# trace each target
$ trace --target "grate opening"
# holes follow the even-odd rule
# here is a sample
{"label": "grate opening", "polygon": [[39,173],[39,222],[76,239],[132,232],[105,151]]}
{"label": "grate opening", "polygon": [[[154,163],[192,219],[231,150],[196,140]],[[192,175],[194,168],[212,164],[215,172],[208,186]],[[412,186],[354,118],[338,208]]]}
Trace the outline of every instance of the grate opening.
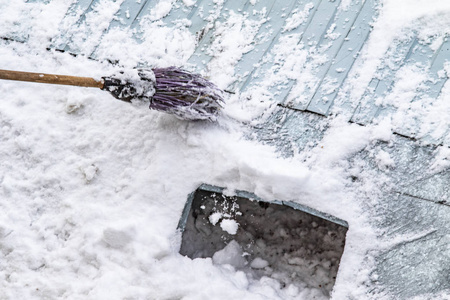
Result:
{"label": "grate opening", "polygon": [[270,277],[279,281],[282,287],[292,284],[320,289],[324,295],[329,295],[334,285],[345,243],[345,237],[349,226],[346,222],[304,206],[289,202],[280,201],[268,202],[259,199],[254,195],[244,192],[237,192],[235,196],[224,196],[222,188],[203,185],[190,195],[178,227],[182,232],[181,254],[193,259],[211,257],[215,264],[228,264],[246,273],[249,278],[257,280],[264,276]]}

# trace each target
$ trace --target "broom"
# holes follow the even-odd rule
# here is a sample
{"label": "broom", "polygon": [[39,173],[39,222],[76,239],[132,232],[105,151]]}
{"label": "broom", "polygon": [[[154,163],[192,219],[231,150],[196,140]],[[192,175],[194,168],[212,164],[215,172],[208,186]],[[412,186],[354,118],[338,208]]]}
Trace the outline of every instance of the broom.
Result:
{"label": "broom", "polygon": [[219,111],[223,103],[222,91],[218,89],[215,85],[197,74],[194,74],[176,67],[168,67],[170,68],[141,69],[127,74],[123,72],[97,80],[93,78],[61,75],[0,70],[0,79],[55,84],[100,88],[109,92],[116,98],[130,103],[133,99],[147,100],[151,103],[148,108],[173,114],[182,119],[189,120],[206,120],[215,121]]}

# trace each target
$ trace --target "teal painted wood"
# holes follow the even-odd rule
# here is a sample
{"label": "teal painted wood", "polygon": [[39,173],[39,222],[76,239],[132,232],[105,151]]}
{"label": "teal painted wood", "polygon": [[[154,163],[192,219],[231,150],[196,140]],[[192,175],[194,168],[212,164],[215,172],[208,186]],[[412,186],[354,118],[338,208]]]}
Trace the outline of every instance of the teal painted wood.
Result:
{"label": "teal painted wood", "polygon": [[[444,63],[450,59],[450,40],[446,37],[438,50],[433,51],[428,44],[418,44],[410,58],[408,63],[414,63],[424,68],[427,72],[430,79],[424,82],[422,90],[417,92],[411,102],[426,101],[427,98],[432,101],[438,97],[448,77],[439,74],[444,68]],[[407,118],[407,123],[395,128],[396,132],[409,137],[416,137],[420,130],[420,125],[421,121],[413,117],[414,118]],[[374,118],[383,118],[393,114],[397,111],[397,108],[392,106],[388,106],[386,107],[380,107],[377,112]],[[437,139],[437,140],[428,136],[422,136],[421,138],[424,142],[436,144],[442,143],[443,137]]]}
{"label": "teal painted wood", "polygon": [[[424,95],[416,95],[412,102],[422,101],[426,98],[430,98],[432,102],[438,97],[444,85],[448,78],[444,70],[444,65],[446,61],[450,61],[450,40],[446,37],[438,51],[434,54],[431,60],[431,66],[429,72],[430,80],[425,81],[426,91]],[[421,121],[415,118],[414,117],[412,126],[398,128],[397,131],[402,134],[409,136],[416,136],[420,131]],[[441,140],[445,137],[438,138],[437,140],[427,135],[420,138],[423,142],[438,144],[444,142]],[[450,126],[447,124],[447,128]]]}
{"label": "teal painted wood", "polygon": [[[372,5],[367,1],[363,4],[361,1],[351,2],[348,8],[338,10],[337,12],[327,26],[327,34],[323,35],[319,43],[321,47],[318,54],[326,56],[326,61],[318,65],[315,70],[316,83],[312,85],[305,83],[303,88],[304,92],[301,96],[301,102],[294,108],[305,110],[310,102],[316,91],[334,62],[334,60],[345,42],[350,31],[355,25],[357,18],[361,12],[363,5]],[[302,84],[301,82],[296,84]]]}
{"label": "teal painted wood", "polygon": [[[87,15],[94,10],[94,6],[99,3],[100,0],[91,0],[89,5],[88,5],[86,9],[85,6],[89,1],[80,0],[80,2],[78,2],[78,7],[75,9],[79,9],[84,11],[74,26],[73,26],[71,34],[67,34],[68,39],[66,43],[62,49],[61,50],[73,53],[80,53],[81,51],[79,50],[81,46],[79,41],[74,41],[74,38],[76,34],[77,30],[79,30],[81,26],[85,25]],[[90,34],[86,30],[82,33],[86,34]]]}
{"label": "teal painted wood", "polygon": [[203,10],[204,0],[197,0],[194,4],[190,6],[186,6],[182,1],[175,1],[171,10],[169,14],[163,19],[165,20],[167,24],[173,24],[182,19],[187,19],[191,20],[191,19],[198,10]]}
{"label": "teal painted wood", "polygon": [[[322,1],[310,23],[303,34],[302,41],[305,46],[305,50],[309,48],[311,52],[308,57],[305,65],[311,64],[311,56],[316,52],[321,52],[318,50],[323,43],[327,41],[326,35],[328,30],[332,25],[337,17],[338,8],[340,1],[331,2],[329,1]],[[297,109],[306,109],[307,103],[305,95],[296,95],[292,94],[282,102]],[[301,82],[296,82],[292,85],[301,84]],[[304,93],[308,93],[308,85]]]}
{"label": "teal painted wood", "polygon": [[448,78],[444,71],[442,74],[439,73],[445,70],[444,69],[445,63],[450,61],[450,37],[445,37],[443,42],[440,48],[433,58],[430,70],[430,74],[433,81],[428,81],[427,83],[429,87],[429,91],[427,95],[432,98],[437,98],[441,91],[444,85]]}
{"label": "teal painted wood", "polygon": [[[379,93],[383,93],[387,90],[387,86],[385,81],[377,78],[372,78],[368,86],[356,108],[351,116],[350,121],[357,124],[364,125],[371,121],[375,115],[379,107],[374,103],[377,99],[376,95]],[[352,108],[352,103],[349,104],[345,103],[341,106],[345,107],[346,106]]]}
{"label": "teal painted wood", "polygon": [[[305,2],[301,1],[297,2],[295,9],[308,13],[306,20],[291,30],[282,30],[270,46],[270,49],[284,38],[289,36],[294,37],[298,36],[297,45],[302,47],[306,52],[310,51],[315,52],[318,46],[326,33],[327,27],[334,16],[341,1],[334,1],[320,0],[315,2]],[[266,74],[273,72],[274,62],[273,57],[276,53],[272,52],[264,56],[258,65],[258,69],[251,74],[244,83],[242,87],[244,89],[250,86],[257,86],[264,81]],[[266,87],[274,96],[277,102],[290,106],[296,106],[289,100],[300,101],[292,98],[291,92],[296,83],[296,79],[288,79],[282,82],[278,82],[274,85]]]}
{"label": "teal painted wood", "polygon": [[[186,6],[183,1],[180,0],[173,3],[172,8],[168,14],[160,19],[167,27],[180,25],[188,27],[190,32],[196,36],[199,43],[196,48],[197,54],[203,42],[202,41],[206,34],[210,32],[214,26],[214,23],[220,16],[221,18],[227,8],[224,5],[232,6],[237,4],[230,3],[227,0],[223,6],[221,2],[217,2],[210,0],[197,0],[194,5]],[[156,0],[148,0],[141,8],[137,16],[129,27],[133,30],[135,38],[139,43],[142,39],[144,27],[141,26],[141,22],[146,18],[150,21],[154,21],[149,17],[153,8],[160,2]],[[201,68],[197,68],[197,70],[201,70]]]}
{"label": "teal painted wood", "polygon": [[27,0],[24,2],[29,3],[42,3],[46,4],[50,2],[52,0]]}
{"label": "teal painted wood", "polygon": [[257,128],[255,128],[258,138],[261,142],[269,144],[275,147],[283,156],[288,157],[293,155],[299,152],[303,152],[318,145],[326,132],[322,129],[327,127],[328,119],[323,116],[302,111],[298,111],[278,106],[266,122]]}
{"label": "teal painted wood", "polygon": [[319,5],[314,15],[303,34],[302,39],[303,42],[310,47],[313,46],[317,46],[324,37],[326,31],[330,26],[336,13],[338,7],[341,1],[324,1],[322,0]]}
{"label": "teal painted wood", "polygon": [[176,5],[172,10],[169,15],[164,18],[164,22],[167,24],[175,24],[181,20],[186,19],[191,23],[189,27],[190,31],[197,36],[197,40],[200,41],[204,34],[210,30],[213,26],[215,20],[217,19],[218,15],[213,15],[214,9],[219,9],[219,5],[214,3],[213,1],[205,0],[197,0],[195,4],[189,7],[185,6],[182,1],[178,1]]}
{"label": "teal painted wood", "polygon": [[327,115],[330,108],[343,82],[347,76],[355,60],[369,35],[371,28],[370,22],[376,14],[375,1],[367,0],[358,15],[354,25],[346,37],[342,46],[341,46],[325,76],[321,80],[317,89],[313,95],[310,102],[307,107],[307,110],[313,112],[325,115]]}
{"label": "teal painted wood", "polygon": [[[183,1],[179,0],[173,3],[172,8],[167,16],[164,16],[161,20],[168,26],[174,26],[178,24],[183,24],[183,26],[187,26],[192,33],[196,35],[198,40],[201,40],[201,38],[207,31],[213,27],[214,22],[221,14],[221,7],[220,2],[215,3],[213,0],[197,0],[194,5],[186,6]],[[136,18],[135,18],[130,26],[135,32],[135,37],[138,42],[142,39],[142,33],[143,29],[141,26],[141,21],[145,18],[149,17],[151,10],[160,2],[156,0],[147,0],[145,4],[141,8]]]}
{"label": "teal painted wood", "polygon": [[117,18],[113,19],[110,24],[110,28],[122,27],[123,28],[131,27],[131,25],[137,22],[138,17],[142,11],[147,5],[150,2],[154,2],[156,1],[146,0],[141,1],[131,0],[124,0],[121,5],[120,9],[116,15]]}
{"label": "teal painted wood", "polygon": [[[274,100],[287,106],[302,110],[306,110],[327,116],[334,104],[336,109],[349,109],[353,114],[350,120],[364,125],[396,112],[396,108],[387,104],[380,106],[376,105],[378,99],[383,99],[392,91],[399,68],[408,64],[431,64],[430,73],[434,80],[424,84],[429,87],[426,92],[418,93],[414,101],[418,101],[423,97],[436,98],[447,80],[434,75],[440,71],[449,53],[444,46],[433,56],[428,45],[417,41],[406,51],[413,39],[391,46],[397,56],[405,55],[403,61],[394,67],[388,67],[389,61],[383,62],[377,72],[377,76],[371,80],[357,108],[354,103],[344,103],[335,101],[338,94],[370,32],[370,22],[376,14],[377,0],[351,1],[346,9],[340,9],[340,0],[288,0],[280,6],[275,0],[257,1],[254,5],[247,1],[239,2],[235,1],[215,2],[211,0],[200,0],[187,7],[182,0],[174,2],[171,12],[161,20],[166,26],[183,23],[192,33],[197,34],[199,44],[188,62],[199,72],[206,71],[214,54],[210,51],[210,47],[217,37],[215,21],[226,21],[232,10],[241,15],[246,15],[249,20],[265,17],[267,21],[260,27],[251,51],[243,54],[243,58],[234,65],[236,81],[227,89],[234,91],[244,91],[251,87],[264,87],[274,95]],[[264,81],[267,74],[276,70],[274,59],[274,48],[280,45],[281,40],[289,35],[298,39],[297,44],[308,53],[303,69],[313,70],[315,78],[308,82],[301,82],[292,78],[273,84]],[[83,27],[87,16],[99,0],[80,0],[75,2],[68,11],[66,19],[72,18],[73,26],[68,26],[55,43],[57,49],[78,53],[90,47],[80,47],[80,39],[71,40],[77,30],[90,30]],[[139,42],[141,29],[140,22],[145,18],[149,18],[152,10],[160,1],[154,0],[143,0],[139,3],[134,0],[123,0],[120,9],[107,30],[117,27],[134,29],[137,33],[135,37]],[[286,20],[298,12],[303,12],[304,20],[292,28],[286,29]],[[399,128],[398,133],[414,136],[418,130],[418,125],[409,129]],[[265,6],[266,16],[254,15],[252,11],[261,11]],[[323,55],[327,59],[319,64],[314,55]],[[90,55],[95,58],[95,52]]]}
{"label": "teal painted wood", "polygon": [[[55,44],[56,49],[78,54],[82,52],[80,48],[83,42],[76,38],[76,33],[80,31],[89,36],[89,30],[85,20],[88,14],[94,11],[95,6],[99,4],[101,0],[79,0],[72,5],[67,14],[68,18],[69,16],[79,14],[78,19],[70,27],[70,29],[62,33]],[[133,0],[122,0],[120,8],[110,23],[108,28],[102,32],[101,36],[97,42],[97,45],[94,45],[89,53],[82,53],[95,59],[95,50],[100,43],[103,36],[106,33],[112,28],[132,28],[138,24],[138,18],[142,13],[144,11],[148,11],[155,5],[156,1],[146,0],[139,1]]]}
{"label": "teal painted wood", "polygon": [[[283,6],[279,5],[276,1],[268,1],[263,3],[268,6],[262,6],[258,1],[258,7],[253,8],[260,11],[264,8],[268,11],[264,17],[268,20],[260,27],[256,37],[259,41],[255,42],[254,47],[250,52],[244,53],[242,57],[235,66],[236,75],[238,79],[227,89],[231,91],[243,90],[253,77],[259,68],[258,64],[259,64],[263,56],[267,54],[272,48],[276,40],[278,40],[286,20],[286,16],[290,16],[286,12],[292,12],[294,5],[303,3],[306,1],[300,1],[290,0],[285,2]],[[258,18],[252,14],[250,18],[255,19]]]}
{"label": "teal painted wood", "polygon": [[[133,24],[137,23],[138,17],[143,10],[149,2],[154,2],[156,1],[146,0],[139,1],[133,0],[124,0],[119,10],[116,14],[116,16],[111,22],[107,30],[103,32],[102,37],[110,30],[114,28],[120,28],[124,29],[131,28]],[[101,38],[98,44],[89,55],[92,58],[96,59],[97,55],[96,51],[101,42]]]}
{"label": "teal painted wood", "polygon": [[66,49],[66,45],[67,45],[74,31],[84,19],[87,12],[95,0],[78,0],[73,2],[61,23],[66,25],[65,26],[53,43],[53,48],[58,50],[62,50]]}
{"label": "teal painted wood", "polygon": [[381,64],[377,71],[377,78],[373,78],[361,99],[351,118],[351,122],[357,123],[363,125],[369,124],[379,113],[381,105],[376,104],[378,100],[384,98],[391,89],[395,81],[396,72],[409,60],[413,51],[416,53],[421,53],[421,50],[417,51],[418,42],[417,38],[411,38],[404,41],[395,42],[388,50],[384,56],[388,58],[393,57],[396,62],[393,64],[391,59],[385,59]]}
{"label": "teal painted wood", "polygon": [[147,0],[143,2],[142,2],[136,16],[133,20],[129,26],[134,32],[134,37],[139,43],[142,39],[142,32],[141,23],[145,17],[150,17],[152,9],[160,2],[157,0]]}
{"label": "teal painted wood", "polygon": [[[280,42],[280,38],[290,35],[300,34],[297,45],[301,45],[305,51],[315,51],[326,33],[327,27],[333,19],[339,5],[341,1],[334,1],[320,0],[315,3],[313,8],[309,12],[307,20],[292,30],[281,33],[276,42]],[[277,84],[268,88],[269,90],[275,97],[277,102],[300,109],[305,108],[300,105],[296,105],[292,103],[291,99],[302,95],[291,95],[291,92],[296,82],[295,80],[288,80],[281,84]],[[270,56],[262,58],[264,62],[259,68],[260,78],[249,78],[253,81],[252,85],[255,85],[264,80],[264,75],[271,71],[274,64]],[[302,10],[308,10],[302,2],[303,7]],[[300,99],[292,99],[294,102]]]}
{"label": "teal painted wood", "polygon": [[[204,34],[198,44],[195,51],[187,62],[195,66],[197,71],[207,69],[207,64],[212,60],[213,56],[210,50],[210,46],[212,45],[216,37],[214,26]],[[225,22],[230,15],[230,11],[234,11],[236,12],[244,10],[248,6],[249,2],[248,1],[244,2],[226,1],[221,9],[220,15],[216,21]]]}
{"label": "teal painted wood", "polygon": [[[430,65],[431,59],[435,52],[431,49],[429,44],[425,44],[420,42],[415,42],[415,43],[407,57],[405,64],[412,64],[418,67],[423,71]],[[374,118],[383,118],[394,113],[398,109],[391,105],[387,104],[384,106],[379,106],[375,115]],[[395,83],[394,79],[393,79],[390,86],[390,90]],[[381,94],[378,96],[386,96]]]}
{"label": "teal painted wood", "polygon": [[[288,14],[280,14],[278,6],[273,7],[269,13],[267,24],[263,27],[269,32],[266,32],[266,39],[256,46],[256,56],[251,55],[253,51],[250,53],[245,54],[242,60],[246,62],[247,58],[252,60],[251,69],[250,73],[242,79],[240,83],[235,84],[235,88],[244,91],[251,82],[254,84],[262,78],[271,67],[271,64],[266,61],[262,60],[263,57],[267,58],[274,45],[278,42],[280,38],[286,31],[283,25],[285,25],[286,19],[290,18],[294,12],[304,8],[308,0],[299,0],[295,1],[289,1],[287,7]],[[250,62],[247,66],[241,66],[243,74],[249,71]],[[259,34],[261,34],[261,29]]]}
{"label": "teal painted wood", "polygon": [[[274,46],[278,44],[282,38],[291,35],[301,34],[298,43],[300,43],[302,38],[303,33],[310,23],[316,12],[319,5],[322,0],[309,1],[307,0],[297,0],[294,4],[293,8],[287,15],[286,19],[283,20],[284,23],[288,18],[292,17],[295,12],[299,12],[308,13],[306,20],[305,20],[293,28],[287,29],[283,26],[277,33],[271,41],[258,64],[246,78],[240,87],[242,92],[251,86],[259,86],[269,72],[270,74],[274,65],[273,56],[276,53],[271,53]],[[281,102],[289,92],[293,84],[293,81],[285,82],[284,86],[277,85],[277,87],[267,87],[276,97]]]}

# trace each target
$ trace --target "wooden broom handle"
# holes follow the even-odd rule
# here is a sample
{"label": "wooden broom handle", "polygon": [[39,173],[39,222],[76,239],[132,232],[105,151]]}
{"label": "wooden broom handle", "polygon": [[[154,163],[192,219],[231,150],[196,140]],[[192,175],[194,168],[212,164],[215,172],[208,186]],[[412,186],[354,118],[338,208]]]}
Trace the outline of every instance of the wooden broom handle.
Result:
{"label": "wooden broom handle", "polygon": [[41,73],[24,72],[4,70],[0,70],[0,79],[19,81],[23,81],[32,82],[52,84],[67,85],[89,87],[104,88],[104,80],[96,80],[92,78],[88,77],[82,77],[62,75],[47,74]]}

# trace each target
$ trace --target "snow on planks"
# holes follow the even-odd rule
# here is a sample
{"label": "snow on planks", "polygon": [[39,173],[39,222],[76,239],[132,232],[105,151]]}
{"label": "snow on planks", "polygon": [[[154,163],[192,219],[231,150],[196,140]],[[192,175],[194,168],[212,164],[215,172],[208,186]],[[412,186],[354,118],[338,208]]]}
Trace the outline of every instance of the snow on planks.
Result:
{"label": "snow on planks", "polygon": [[[379,68],[377,78],[373,78],[350,121],[364,125],[380,121],[384,118],[393,116],[395,132],[408,137],[419,138],[428,143],[439,144],[443,143],[444,135],[432,137],[422,130],[420,123],[424,121],[420,113],[428,106],[432,106],[434,101],[438,98],[447,80],[444,70],[446,61],[450,58],[450,41],[446,36],[437,49],[433,50],[430,41],[425,42],[413,34],[413,37],[403,41],[397,41],[387,53],[386,57],[398,56],[396,64],[391,64],[387,58]],[[423,81],[402,90],[396,87],[399,83],[402,72],[412,69],[417,72],[425,74]]]}
{"label": "snow on planks", "polygon": [[[96,50],[104,34],[116,27],[131,29],[137,42],[144,36],[142,22],[161,22],[168,27],[183,23],[197,38],[198,46],[188,62],[199,72],[206,74],[218,66],[215,59],[221,55],[212,48],[223,36],[223,25],[230,21],[231,17],[237,15],[256,25],[256,32],[238,58],[233,63],[233,80],[226,83],[229,91],[239,92],[250,91],[261,86],[271,93],[273,100],[283,106],[327,116],[332,112],[346,112],[350,121],[363,125],[378,121],[387,116],[393,116],[397,132],[410,137],[427,138],[430,143],[442,143],[443,135],[430,137],[420,129],[421,120],[414,115],[414,107],[438,97],[447,79],[442,71],[450,54],[448,37],[444,39],[440,47],[430,47],[430,42],[421,40],[413,34],[401,41],[395,41],[381,61],[376,74],[357,103],[344,99],[340,94],[352,71],[370,35],[372,23],[377,14],[379,0],[358,1],[300,0],[288,0],[281,5],[274,0],[248,1],[241,2],[229,1],[220,2],[209,0],[167,2],[169,9],[162,9],[163,2],[152,0],[121,0],[112,2],[109,24],[98,29],[90,18],[95,17],[95,10],[104,9],[100,0],[77,0],[71,7],[61,25],[61,35],[55,39],[54,48],[96,57]],[[399,105],[387,97],[395,93],[399,72],[412,65],[418,65],[430,78],[415,90],[409,91],[413,94],[409,110],[399,111]],[[280,47],[292,47],[298,50],[297,56],[304,56],[294,64],[285,57],[279,58]],[[397,57],[396,64],[392,64],[392,57]],[[285,72],[290,67],[292,72]]]}

